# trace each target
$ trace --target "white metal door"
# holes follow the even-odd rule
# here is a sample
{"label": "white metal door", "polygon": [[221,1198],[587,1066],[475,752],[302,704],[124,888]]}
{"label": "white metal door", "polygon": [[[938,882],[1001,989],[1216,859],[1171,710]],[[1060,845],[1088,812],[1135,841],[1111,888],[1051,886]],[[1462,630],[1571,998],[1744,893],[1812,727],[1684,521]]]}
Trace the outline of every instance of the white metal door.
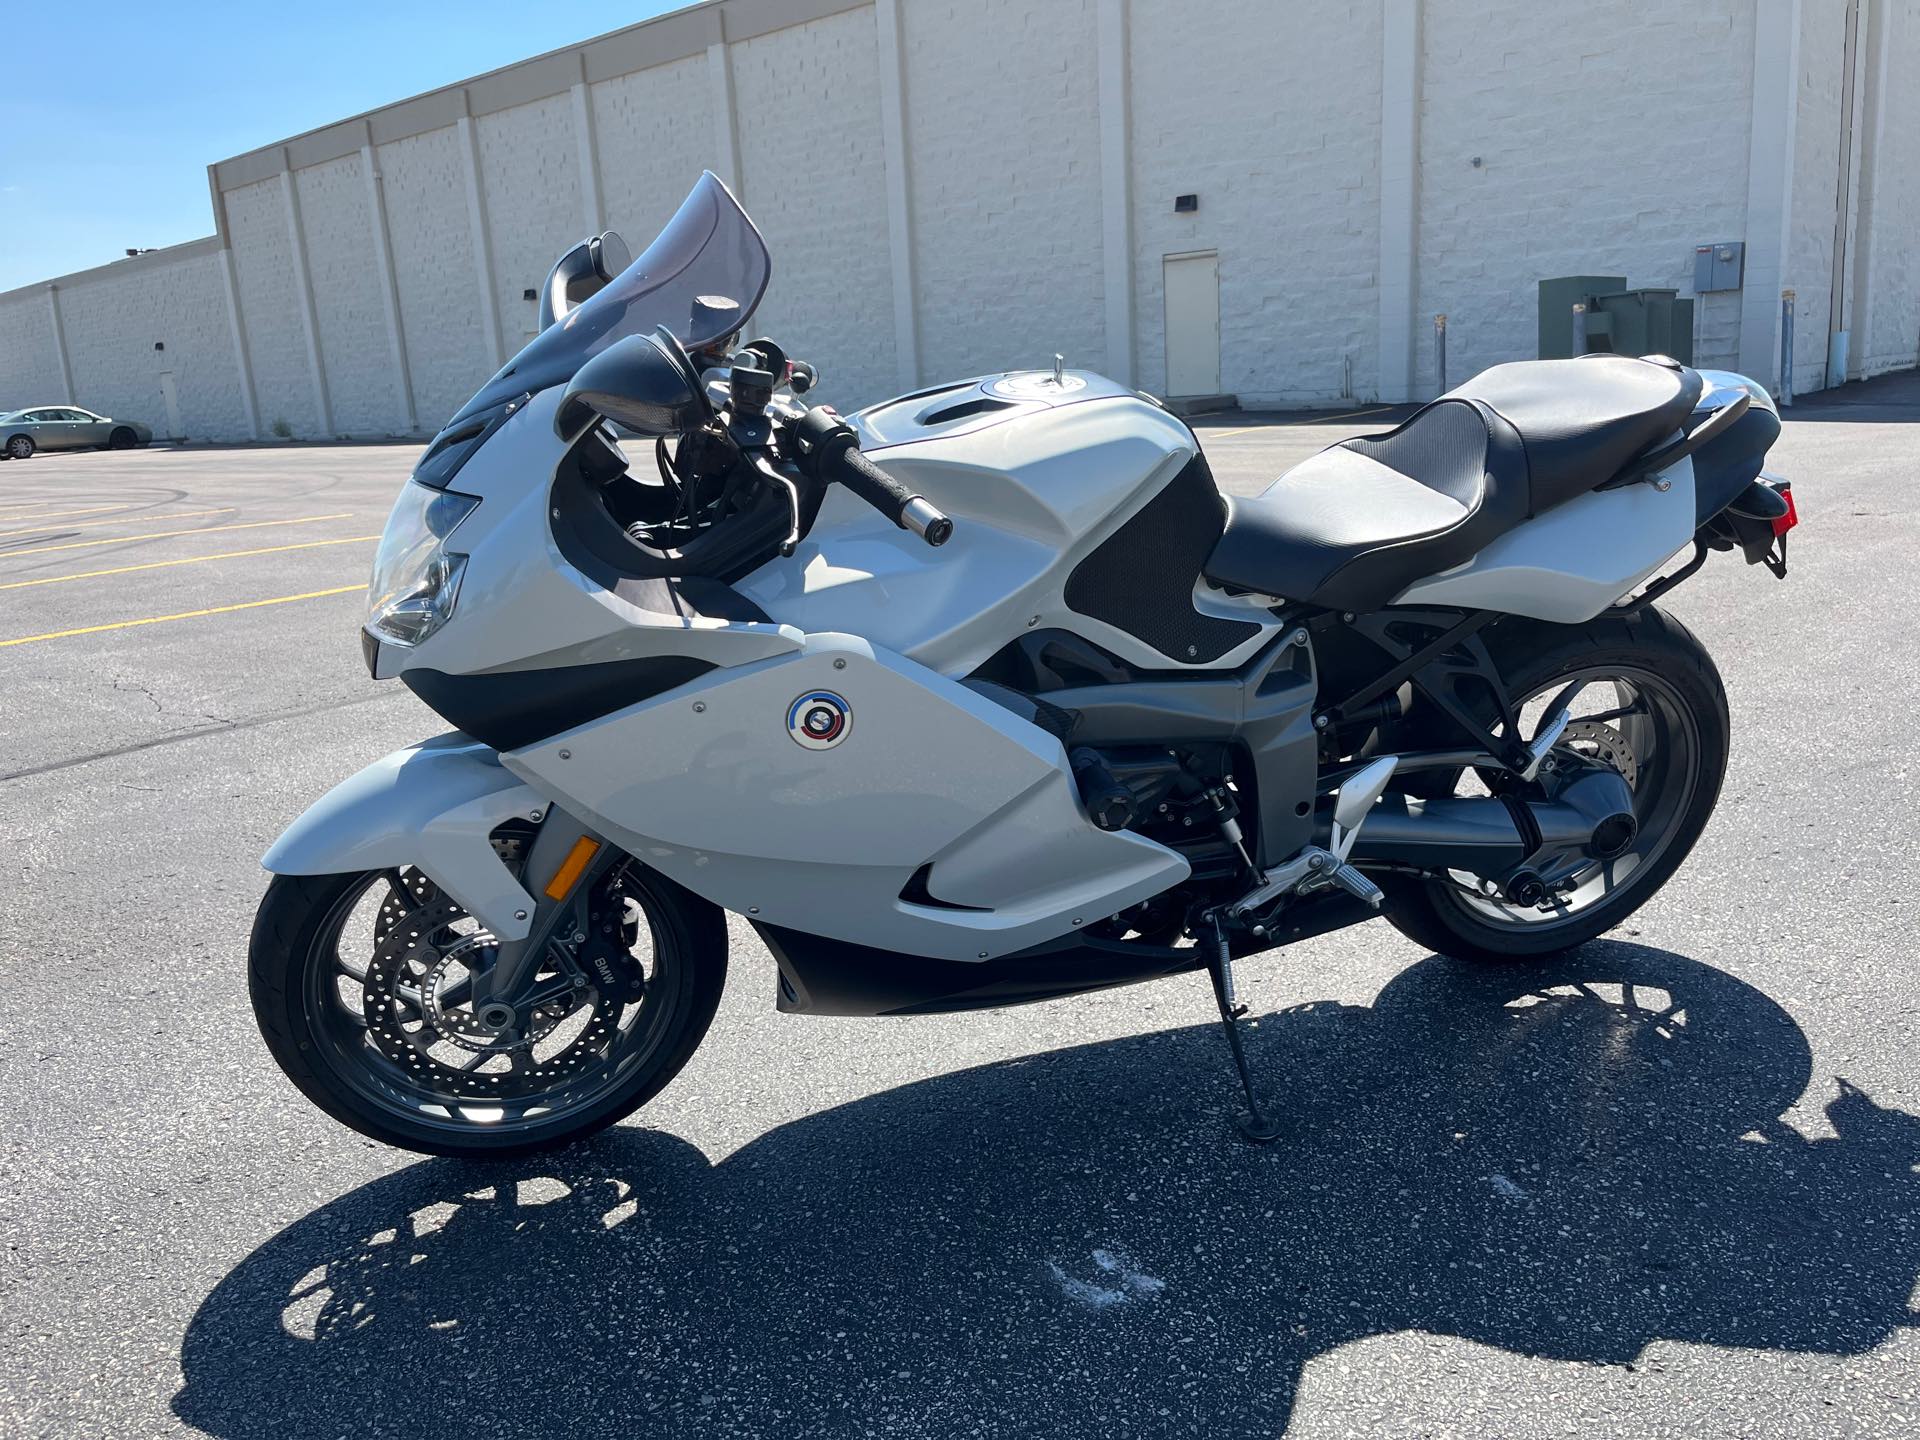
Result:
{"label": "white metal door", "polygon": [[1202,396],[1220,393],[1220,329],[1217,260],[1216,252],[1170,255],[1163,259],[1167,392],[1171,396]]}
{"label": "white metal door", "polygon": [[162,395],[167,425],[166,435],[170,439],[181,439],[183,434],[180,419],[174,372],[162,372],[158,377]]}

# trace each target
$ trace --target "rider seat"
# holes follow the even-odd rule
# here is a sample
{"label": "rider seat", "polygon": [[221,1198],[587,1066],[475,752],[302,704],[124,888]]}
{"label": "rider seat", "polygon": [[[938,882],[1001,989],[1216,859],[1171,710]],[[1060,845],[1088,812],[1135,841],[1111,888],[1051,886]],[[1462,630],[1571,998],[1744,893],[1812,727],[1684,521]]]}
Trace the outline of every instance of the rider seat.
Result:
{"label": "rider seat", "polygon": [[1258,497],[1233,499],[1227,525],[1202,571],[1214,585],[1353,611],[1378,609],[1415,581],[1459,564],[1533,515],[1595,489],[1647,449],[1671,437],[1691,411],[1703,387],[1698,373],[1672,362],[1609,355],[1498,365],[1422,409],[1392,432],[1345,441],[1294,467]]}

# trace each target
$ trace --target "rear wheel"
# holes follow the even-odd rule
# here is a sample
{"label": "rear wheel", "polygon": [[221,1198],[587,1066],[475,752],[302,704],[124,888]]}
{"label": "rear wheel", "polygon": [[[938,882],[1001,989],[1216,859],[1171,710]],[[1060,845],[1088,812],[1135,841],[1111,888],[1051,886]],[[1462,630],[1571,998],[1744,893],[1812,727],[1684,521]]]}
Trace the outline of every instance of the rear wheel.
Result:
{"label": "rear wheel", "polygon": [[119,427],[111,432],[107,448],[116,449],[134,448],[137,442],[137,437],[134,431],[127,427]]}
{"label": "rear wheel", "polygon": [[659,876],[631,864],[614,884],[606,932],[620,942],[598,952],[609,964],[578,962],[557,947],[538,966],[532,993],[518,1009],[487,998],[476,984],[496,960],[495,938],[416,870],[274,878],[258,912],[250,951],[250,989],[258,1023],[274,1059],[308,1098],[336,1119],[381,1142],[433,1154],[478,1158],[524,1154],[565,1144],[611,1125],[656,1095],[688,1061],[712,1021],[725,981],[727,933],[721,912]]}
{"label": "rear wheel", "polygon": [[[1730,722],[1723,685],[1711,658],[1689,630],[1652,606],[1634,616],[1604,616],[1580,626],[1502,626],[1488,641],[1520,716],[1520,731],[1528,735],[1553,698],[1575,685],[1568,729],[1557,748],[1619,769],[1632,791],[1636,833],[1627,850],[1569,876],[1537,905],[1520,904],[1491,892],[1491,885],[1463,872],[1397,886],[1389,919],[1406,936],[1436,951],[1479,960],[1505,960],[1551,954],[1570,949],[1618,925],[1652,897],[1685,860],[1716,804],[1729,754]],[[1486,777],[1463,771],[1438,793],[1486,793]]]}

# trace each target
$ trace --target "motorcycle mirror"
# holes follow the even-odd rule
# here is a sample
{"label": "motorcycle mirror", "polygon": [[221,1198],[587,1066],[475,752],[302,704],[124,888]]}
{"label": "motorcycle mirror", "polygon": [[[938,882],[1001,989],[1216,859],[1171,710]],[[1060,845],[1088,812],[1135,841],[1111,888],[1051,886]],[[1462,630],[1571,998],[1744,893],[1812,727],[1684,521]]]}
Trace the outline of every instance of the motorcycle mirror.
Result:
{"label": "motorcycle mirror", "polygon": [[623,238],[617,232],[609,231],[574,245],[555,262],[540,292],[538,323],[542,331],[564,318],[582,303],[601,290],[631,264],[631,253]]}
{"label": "motorcycle mirror", "polygon": [[605,232],[592,242],[594,267],[602,284],[610,282],[631,265],[632,259],[630,248],[618,232],[610,230]]}
{"label": "motorcycle mirror", "polygon": [[685,434],[705,423],[711,412],[694,371],[677,341],[664,330],[653,335],[624,337],[583,364],[567,387],[556,415],[556,431],[568,439],[576,436],[594,414],[645,437],[667,437]]}

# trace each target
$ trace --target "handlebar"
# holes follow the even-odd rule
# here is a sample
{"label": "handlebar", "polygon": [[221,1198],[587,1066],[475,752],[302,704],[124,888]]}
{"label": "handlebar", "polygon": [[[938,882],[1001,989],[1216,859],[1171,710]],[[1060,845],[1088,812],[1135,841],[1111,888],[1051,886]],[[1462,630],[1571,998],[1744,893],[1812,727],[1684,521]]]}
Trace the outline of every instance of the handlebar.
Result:
{"label": "handlebar", "polygon": [[953,521],[922,496],[907,487],[858,450],[858,436],[838,415],[822,406],[809,410],[796,427],[803,450],[811,459],[816,476],[824,482],[839,482],[901,528],[913,531],[931,546],[943,546],[953,534]]}
{"label": "handlebar", "polygon": [[932,546],[941,546],[952,536],[953,522],[921,496],[913,492],[850,444],[830,452],[822,458],[821,478],[839,482],[903,529],[912,530]]}

